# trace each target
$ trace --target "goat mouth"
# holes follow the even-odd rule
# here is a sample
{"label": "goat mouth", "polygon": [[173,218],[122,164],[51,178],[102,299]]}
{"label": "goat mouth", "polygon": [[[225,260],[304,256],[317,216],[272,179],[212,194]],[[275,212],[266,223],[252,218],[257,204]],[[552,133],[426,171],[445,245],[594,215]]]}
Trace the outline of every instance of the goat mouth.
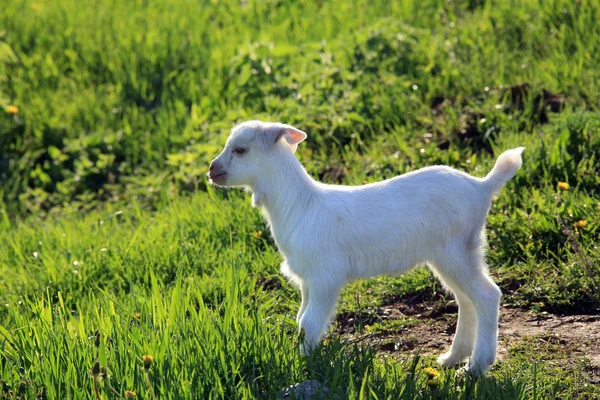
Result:
{"label": "goat mouth", "polygon": [[225,182],[227,173],[225,172],[220,172],[222,173],[210,174],[208,176],[209,180],[213,182],[213,183],[222,184]]}

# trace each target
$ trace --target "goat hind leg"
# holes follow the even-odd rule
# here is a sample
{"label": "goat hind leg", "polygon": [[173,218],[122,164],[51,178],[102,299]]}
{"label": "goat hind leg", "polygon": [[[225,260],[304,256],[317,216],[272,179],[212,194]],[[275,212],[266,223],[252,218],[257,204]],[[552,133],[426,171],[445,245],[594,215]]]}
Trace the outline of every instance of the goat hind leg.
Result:
{"label": "goat hind leg", "polygon": [[[440,357],[439,362],[443,365],[450,365],[458,362],[469,354],[472,348],[472,353],[466,368],[474,376],[485,374],[496,359],[498,332],[498,321],[500,298],[501,294],[499,289],[486,273],[484,259],[480,251],[475,251],[464,253],[450,251],[449,254],[457,255],[456,259],[447,256],[444,264],[440,264],[436,271],[444,283],[456,293],[459,306],[459,322],[456,335],[450,352]],[[469,326],[475,327],[476,333],[466,331]],[[474,338],[474,345],[471,349],[467,346]],[[465,312],[461,321],[461,308]],[[469,303],[471,307],[469,312]]]}
{"label": "goat hind leg", "polygon": [[496,360],[498,333],[499,305],[500,305],[501,292],[497,285],[485,274],[483,270],[479,270],[478,272],[469,283],[471,287],[470,297],[475,307],[477,314],[477,335],[474,350],[466,368],[473,376],[485,375],[487,371]]}
{"label": "goat hind leg", "polygon": [[459,307],[458,312],[458,320],[456,332],[450,350],[438,358],[438,363],[443,366],[450,367],[467,360],[472,353],[474,345],[477,325],[476,312],[474,307],[469,298],[455,289],[451,288],[455,295]]}

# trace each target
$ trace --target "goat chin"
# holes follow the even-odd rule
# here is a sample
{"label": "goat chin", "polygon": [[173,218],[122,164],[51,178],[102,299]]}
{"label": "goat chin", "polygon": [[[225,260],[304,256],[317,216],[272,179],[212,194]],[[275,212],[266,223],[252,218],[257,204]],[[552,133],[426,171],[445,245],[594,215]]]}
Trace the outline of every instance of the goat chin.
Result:
{"label": "goat chin", "polygon": [[339,292],[347,282],[360,278],[403,273],[418,265],[427,265],[455,296],[459,306],[458,327],[450,350],[437,360],[441,365],[448,366],[468,360],[467,370],[474,375],[484,374],[496,360],[500,290],[488,275],[484,254],[486,243],[484,227],[493,197],[521,166],[522,147],[501,154],[491,172],[484,178],[477,178],[446,166],[431,166],[381,182],[360,186],[340,186],[323,184],[312,179],[294,155],[295,147],[276,138],[272,148],[267,148],[265,158],[271,158],[273,167],[263,168],[247,187],[253,194],[253,204],[261,208],[278,247],[284,257],[281,272],[302,291],[302,303],[296,319],[305,332],[305,339],[301,349],[305,354],[315,348],[326,329],[334,311]]}

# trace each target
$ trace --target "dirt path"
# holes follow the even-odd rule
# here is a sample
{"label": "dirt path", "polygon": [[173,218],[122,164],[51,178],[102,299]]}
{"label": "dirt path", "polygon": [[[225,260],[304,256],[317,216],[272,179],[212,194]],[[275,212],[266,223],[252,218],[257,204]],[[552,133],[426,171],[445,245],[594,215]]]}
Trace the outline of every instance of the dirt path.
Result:
{"label": "dirt path", "polygon": [[569,355],[565,362],[574,362],[578,359],[586,358],[589,362],[588,371],[593,378],[594,383],[600,384],[600,315],[569,315],[565,316],[543,313],[539,314],[519,309],[511,309],[503,308],[500,321],[500,343],[498,351],[499,358],[505,357],[513,343],[525,337],[536,337],[540,340],[555,344],[567,350]]}
{"label": "dirt path", "polygon": [[[367,310],[359,315],[346,313],[337,317],[338,331],[352,342],[365,342],[377,347],[383,353],[395,354],[399,352],[418,351],[424,355],[437,355],[449,349],[455,331],[457,306],[453,301],[442,306],[429,302],[393,301],[387,305]],[[560,362],[581,365],[583,361],[592,384],[600,384],[600,315],[570,315],[564,316],[545,313],[535,313],[527,310],[501,307],[498,358],[501,360],[508,356],[509,351],[519,352],[519,348],[525,341],[546,354],[561,352]],[[367,329],[357,333],[358,326],[373,326],[378,323],[385,327],[395,320],[407,322],[406,326],[390,329]]]}

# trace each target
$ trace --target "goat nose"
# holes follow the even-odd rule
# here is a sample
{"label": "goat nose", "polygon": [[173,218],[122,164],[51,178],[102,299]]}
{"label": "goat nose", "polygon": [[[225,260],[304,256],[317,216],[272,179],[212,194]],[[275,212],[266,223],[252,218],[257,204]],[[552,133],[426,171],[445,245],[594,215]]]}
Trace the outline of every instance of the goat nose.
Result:
{"label": "goat nose", "polygon": [[216,159],[212,160],[210,164],[209,171],[213,171],[215,167],[216,161]]}

